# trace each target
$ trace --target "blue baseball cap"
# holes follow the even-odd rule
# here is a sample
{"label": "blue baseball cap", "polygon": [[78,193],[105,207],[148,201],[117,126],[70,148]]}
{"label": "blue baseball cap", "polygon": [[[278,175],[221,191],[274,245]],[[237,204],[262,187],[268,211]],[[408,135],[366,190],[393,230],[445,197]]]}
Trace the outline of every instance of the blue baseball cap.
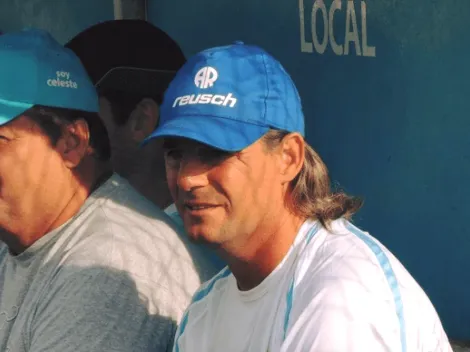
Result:
{"label": "blue baseball cap", "polygon": [[65,108],[91,112],[99,112],[99,104],[96,90],[77,56],[70,50],[65,48],[54,39],[47,31],[31,28],[17,32],[7,33],[0,35],[0,125],[7,123],[23,113],[34,105],[41,105],[49,107]]}
{"label": "blue baseball cap", "polygon": [[181,137],[191,139],[221,150],[230,151],[239,151],[249,146],[271,129],[278,129],[290,132],[298,132],[304,136],[304,119],[299,94],[292,80],[281,64],[264,50],[256,46],[236,42],[232,45],[217,47],[205,50],[190,58],[178,72],[166,91],[161,109],[160,126],[143,142],[162,137]]}

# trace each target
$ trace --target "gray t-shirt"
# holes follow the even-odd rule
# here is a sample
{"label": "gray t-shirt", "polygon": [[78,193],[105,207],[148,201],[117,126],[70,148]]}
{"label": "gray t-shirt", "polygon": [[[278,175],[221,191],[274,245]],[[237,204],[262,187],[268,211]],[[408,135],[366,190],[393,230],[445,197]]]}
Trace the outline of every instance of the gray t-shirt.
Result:
{"label": "gray t-shirt", "polygon": [[171,349],[176,326],[196,289],[215,274],[215,270],[199,247],[189,242],[183,232],[173,225],[169,217],[139,194],[121,177],[114,175],[93,193],[75,216],[64,225],[43,237],[20,255],[12,256],[4,244],[0,242],[0,352],[96,352],[165,351]]}

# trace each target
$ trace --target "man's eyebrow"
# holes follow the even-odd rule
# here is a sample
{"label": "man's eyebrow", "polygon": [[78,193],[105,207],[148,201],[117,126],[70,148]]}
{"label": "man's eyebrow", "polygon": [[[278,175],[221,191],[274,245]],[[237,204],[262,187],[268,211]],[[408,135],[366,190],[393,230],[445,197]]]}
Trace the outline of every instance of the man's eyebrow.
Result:
{"label": "man's eyebrow", "polygon": [[176,147],[177,145],[176,141],[173,139],[165,139],[163,143],[163,148],[166,149],[171,149]]}
{"label": "man's eyebrow", "polygon": [[1,126],[0,127],[0,133],[4,136],[9,137],[13,137],[17,136],[18,133],[16,133],[15,129],[11,127],[9,123],[6,124]]}

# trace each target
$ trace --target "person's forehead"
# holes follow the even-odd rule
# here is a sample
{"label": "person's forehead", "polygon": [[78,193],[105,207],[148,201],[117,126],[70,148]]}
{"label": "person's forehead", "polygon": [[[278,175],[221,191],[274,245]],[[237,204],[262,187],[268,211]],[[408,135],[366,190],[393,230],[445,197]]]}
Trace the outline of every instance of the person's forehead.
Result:
{"label": "person's forehead", "polygon": [[195,140],[182,137],[164,137],[163,140],[163,149],[176,149],[195,150],[199,150],[216,151],[229,154],[245,155],[260,154],[265,154],[262,139],[259,139],[252,144],[241,150],[237,151],[226,151],[219,149],[213,147]]}
{"label": "person's forehead", "polygon": [[15,118],[7,123],[3,125],[0,125],[0,131],[7,132],[14,134],[19,134],[28,132],[32,132],[35,128],[36,124],[32,119],[25,115],[21,115],[21,116]]}
{"label": "person's forehead", "polygon": [[179,148],[196,148],[217,149],[210,146],[194,140],[182,137],[165,137],[163,140],[163,144],[164,148],[168,149]]}

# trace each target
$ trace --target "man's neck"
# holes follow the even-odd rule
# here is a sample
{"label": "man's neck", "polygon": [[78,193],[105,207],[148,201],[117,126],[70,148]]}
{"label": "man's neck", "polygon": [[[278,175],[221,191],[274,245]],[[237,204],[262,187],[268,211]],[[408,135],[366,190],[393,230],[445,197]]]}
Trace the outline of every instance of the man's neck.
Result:
{"label": "man's neck", "polygon": [[282,261],[287,254],[294,241],[301,226],[305,220],[286,212],[283,216],[279,217],[278,221],[262,228],[258,228],[255,233],[247,237],[244,243],[234,243],[219,249],[220,255],[228,264],[237,281],[239,289],[243,291],[249,290],[259,285]]}
{"label": "man's neck", "polygon": [[122,170],[118,170],[118,173],[123,177],[128,180],[131,185],[139,192],[155,204],[160,208],[163,209],[169,206],[172,202],[172,200],[167,184],[165,172],[165,168],[163,156],[141,150],[135,153],[134,157],[129,160],[121,160],[121,164]]}

